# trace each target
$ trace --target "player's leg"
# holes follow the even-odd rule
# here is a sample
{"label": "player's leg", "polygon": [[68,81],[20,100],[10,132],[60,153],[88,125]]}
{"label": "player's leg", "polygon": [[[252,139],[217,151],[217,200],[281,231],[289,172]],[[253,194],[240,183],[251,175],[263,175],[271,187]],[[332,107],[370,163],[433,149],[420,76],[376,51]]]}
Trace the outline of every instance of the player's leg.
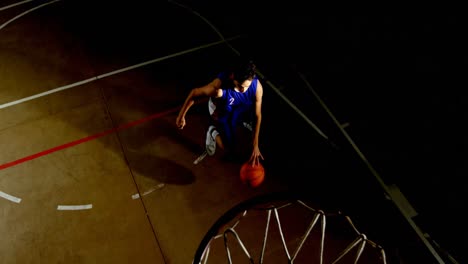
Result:
{"label": "player's leg", "polygon": [[231,113],[227,113],[223,115],[218,117],[218,119],[216,123],[217,130],[219,133],[219,139],[217,139],[218,142],[218,140],[223,143],[222,144],[225,149],[231,149],[234,141],[234,132],[231,123],[232,116]]}
{"label": "player's leg", "polygon": [[205,144],[205,150],[200,156],[195,159],[193,163],[196,164],[200,163],[207,155],[211,156],[215,154],[217,144],[219,148],[224,149],[223,143],[217,127],[219,127],[218,123],[218,115],[216,111],[217,107],[214,100],[210,97],[208,103],[208,108],[211,119],[212,117],[211,123],[206,133]]}
{"label": "player's leg", "polygon": [[[233,137],[233,143],[236,147],[236,151],[238,158],[244,160],[246,155],[250,155],[252,150],[252,129],[248,129],[248,128],[245,124],[252,124],[253,117],[252,119],[253,113],[252,106],[248,105],[240,105],[234,110],[233,110],[231,122],[231,126],[235,128],[235,133]],[[245,128],[249,130],[247,132]]]}

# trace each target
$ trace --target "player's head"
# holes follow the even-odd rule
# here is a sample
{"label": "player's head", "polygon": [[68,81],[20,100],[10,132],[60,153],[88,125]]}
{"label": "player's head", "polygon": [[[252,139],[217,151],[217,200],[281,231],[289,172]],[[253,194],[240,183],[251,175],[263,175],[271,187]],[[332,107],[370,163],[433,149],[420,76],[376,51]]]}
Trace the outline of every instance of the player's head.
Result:
{"label": "player's head", "polygon": [[246,60],[240,59],[234,63],[232,69],[232,78],[234,82],[234,83],[239,89],[243,90],[249,87],[252,81],[256,74],[256,66],[253,62],[252,60]]}
{"label": "player's head", "polygon": [[250,60],[239,59],[238,61],[234,62],[232,69],[233,76],[233,80],[235,80],[241,83],[244,81],[248,80],[252,80],[255,76],[256,72],[256,65],[252,62],[254,61]]}

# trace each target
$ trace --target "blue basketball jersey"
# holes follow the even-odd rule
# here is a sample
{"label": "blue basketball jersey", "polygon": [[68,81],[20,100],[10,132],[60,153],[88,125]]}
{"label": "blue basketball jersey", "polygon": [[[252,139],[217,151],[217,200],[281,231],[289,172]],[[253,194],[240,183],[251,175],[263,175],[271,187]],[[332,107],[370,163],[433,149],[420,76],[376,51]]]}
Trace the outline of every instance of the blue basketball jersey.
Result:
{"label": "blue basketball jersey", "polygon": [[235,91],[233,82],[229,78],[229,77],[225,72],[218,74],[217,78],[221,78],[222,84],[221,90],[222,88],[223,94],[221,98],[220,98],[224,105],[224,110],[229,112],[235,109],[241,105],[254,105],[256,100],[257,81],[257,77],[255,76],[247,90],[244,92]]}

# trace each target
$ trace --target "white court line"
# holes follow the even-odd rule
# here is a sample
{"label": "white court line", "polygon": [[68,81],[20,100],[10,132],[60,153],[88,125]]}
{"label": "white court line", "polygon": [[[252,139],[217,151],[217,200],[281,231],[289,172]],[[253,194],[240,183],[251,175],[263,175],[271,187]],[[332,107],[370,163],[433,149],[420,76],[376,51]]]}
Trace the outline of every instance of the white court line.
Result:
{"label": "white court line", "polygon": [[4,198],[5,199],[16,203],[20,203],[21,202],[21,198],[15,197],[6,193],[5,193],[1,191],[0,192],[0,197]]}
{"label": "white court line", "polygon": [[50,2],[48,2],[43,4],[28,10],[20,14],[9,20],[0,26],[0,30],[7,26],[8,24],[21,17],[35,10],[53,3],[60,1],[61,0],[54,0]]}
{"label": "white court line", "polygon": [[192,164],[196,165],[202,161],[207,155],[208,154],[206,150],[192,162],[194,163]]}
{"label": "white court line", "polygon": [[140,196],[140,194],[138,193],[132,195],[132,199],[138,199],[142,196],[148,195],[149,194],[155,191],[164,187],[166,185],[162,183],[146,191]]}
{"label": "white court line", "polygon": [[90,209],[92,208],[92,204],[88,204],[86,205],[58,205],[57,210],[83,210]]}
{"label": "white court line", "polygon": [[26,1],[19,2],[12,4],[11,4],[7,6],[1,7],[0,10],[1,11],[17,6],[25,3],[33,1],[34,0],[24,0]]}
{"label": "white court line", "polygon": [[74,83],[63,86],[24,98],[0,105],[0,109],[6,108],[15,105],[28,101],[42,97],[47,95],[61,91],[84,84],[117,74],[153,63],[161,61],[193,52],[223,43],[239,38],[241,36],[236,36],[234,37],[214,42],[189,49],[165,56],[144,62],[117,70],[90,78]]}

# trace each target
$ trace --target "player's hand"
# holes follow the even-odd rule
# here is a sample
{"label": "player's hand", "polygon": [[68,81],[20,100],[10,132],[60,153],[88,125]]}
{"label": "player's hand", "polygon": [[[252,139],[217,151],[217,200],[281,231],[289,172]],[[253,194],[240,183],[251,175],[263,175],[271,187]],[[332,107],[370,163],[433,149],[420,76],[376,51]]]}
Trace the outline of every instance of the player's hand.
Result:
{"label": "player's hand", "polygon": [[184,128],[186,124],[185,117],[180,117],[178,116],[176,120],[176,125],[179,129],[183,129]]}
{"label": "player's hand", "polygon": [[249,161],[252,165],[253,166],[259,165],[259,159],[265,160],[264,159],[258,147],[254,147],[251,157],[250,157]]}

